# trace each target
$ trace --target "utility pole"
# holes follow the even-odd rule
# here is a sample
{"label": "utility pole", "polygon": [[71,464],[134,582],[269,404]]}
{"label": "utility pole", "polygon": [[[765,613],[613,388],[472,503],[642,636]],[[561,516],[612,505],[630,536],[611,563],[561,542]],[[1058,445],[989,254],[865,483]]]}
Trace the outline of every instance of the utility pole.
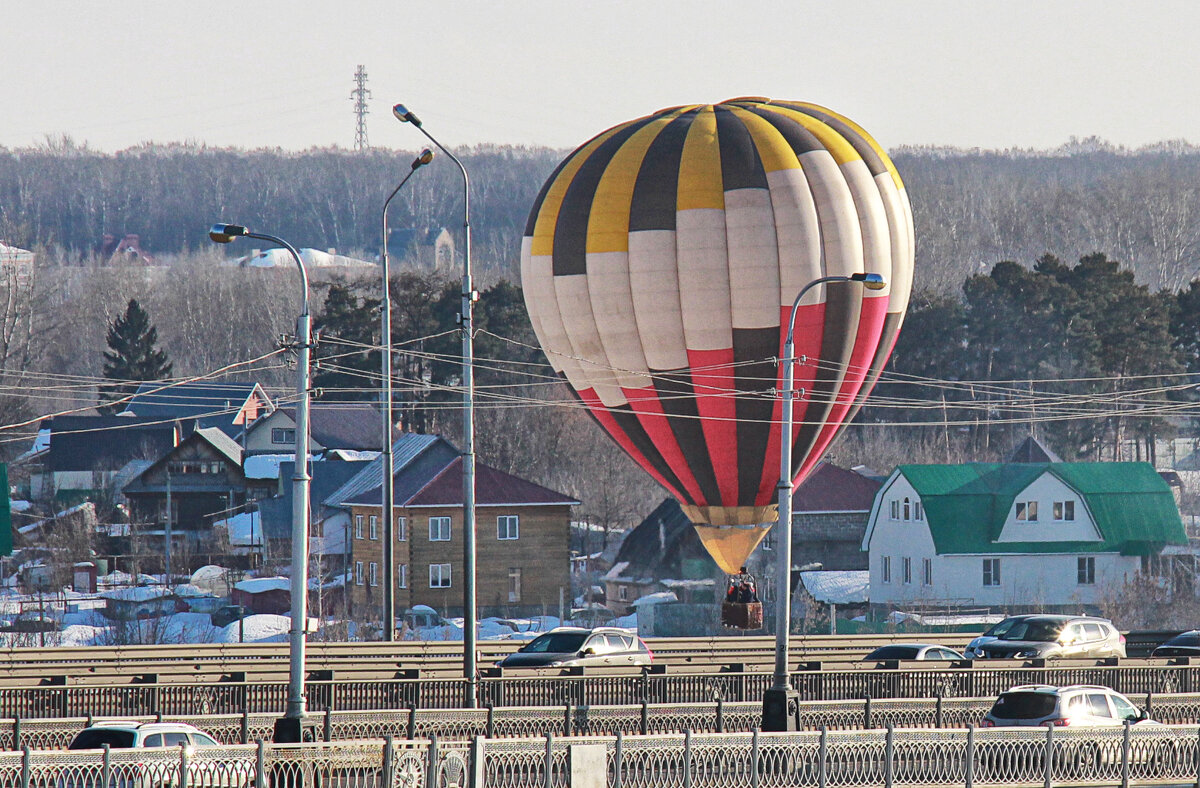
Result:
{"label": "utility pole", "polygon": [[369,147],[367,135],[366,122],[365,118],[369,111],[367,107],[367,100],[371,95],[370,91],[366,88],[367,74],[364,66],[360,64],[357,68],[354,79],[356,86],[349,96],[354,103],[354,110],[356,117],[356,128],[354,148],[359,152],[366,151]]}

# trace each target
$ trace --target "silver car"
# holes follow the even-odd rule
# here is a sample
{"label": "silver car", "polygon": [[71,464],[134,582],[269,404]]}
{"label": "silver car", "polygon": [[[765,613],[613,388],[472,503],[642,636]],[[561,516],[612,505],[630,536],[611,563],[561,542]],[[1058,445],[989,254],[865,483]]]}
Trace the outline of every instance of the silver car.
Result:
{"label": "silver car", "polygon": [[965,660],[964,656],[958,652],[945,646],[934,644],[912,643],[886,645],[875,649],[864,657],[862,661],[897,660],[918,660],[922,661],[937,660]]}
{"label": "silver car", "polygon": [[641,639],[627,630],[614,627],[601,627],[593,629],[577,627],[560,627],[538,637],[497,663],[501,668],[630,666],[645,666],[651,664],[653,655]]}
{"label": "silver car", "polygon": [[1034,726],[1053,725],[1057,727],[1074,726],[1123,726],[1126,720],[1136,724],[1150,722],[1148,715],[1120,693],[1105,686],[1079,685],[1060,687],[1045,685],[1021,685],[1001,694],[981,723],[983,727]]}
{"label": "silver car", "polygon": [[1083,616],[1049,615],[1035,615],[1019,621],[996,639],[976,647],[976,659],[1011,659],[1042,658],[1046,659],[1126,657],[1125,639],[1112,623],[1105,619]]}

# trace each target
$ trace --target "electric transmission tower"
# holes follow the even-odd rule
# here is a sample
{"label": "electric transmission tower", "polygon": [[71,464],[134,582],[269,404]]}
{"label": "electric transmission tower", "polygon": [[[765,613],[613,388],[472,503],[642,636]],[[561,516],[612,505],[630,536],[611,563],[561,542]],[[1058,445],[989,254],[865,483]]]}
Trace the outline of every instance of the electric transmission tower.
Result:
{"label": "electric transmission tower", "polygon": [[356,129],[354,146],[356,151],[364,151],[369,147],[368,142],[366,124],[366,116],[369,111],[367,107],[367,100],[371,95],[370,91],[366,88],[367,74],[363,65],[358,65],[355,75],[355,89],[351,91],[350,97],[354,104],[354,109],[356,117]]}

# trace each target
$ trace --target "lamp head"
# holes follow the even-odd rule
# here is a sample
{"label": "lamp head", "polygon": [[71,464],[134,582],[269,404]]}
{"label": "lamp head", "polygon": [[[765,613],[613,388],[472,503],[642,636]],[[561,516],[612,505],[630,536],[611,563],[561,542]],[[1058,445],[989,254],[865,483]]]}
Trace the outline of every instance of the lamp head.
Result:
{"label": "lamp head", "polygon": [[853,273],[850,277],[852,281],[858,281],[862,282],[865,288],[871,290],[879,290],[884,289],[887,285],[886,279],[882,274],[876,273]]}
{"label": "lamp head", "polygon": [[249,234],[247,227],[231,224],[223,224],[219,223],[213,225],[209,232],[209,236],[212,241],[216,243],[230,243],[237,237],[245,236]]}
{"label": "lamp head", "polygon": [[394,116],[402,122],[410,122],[417,127],[421,127],[421,121],[409,110],[402,104],[395,104],[392,110]]}
{"label": "lamp head", "polygon": [[415,158],[411,165],[411,169],[415,170],[422,166],[429,164],[434,159],[434,153],[429,149],[427,148],[422,150],[420,154]]}

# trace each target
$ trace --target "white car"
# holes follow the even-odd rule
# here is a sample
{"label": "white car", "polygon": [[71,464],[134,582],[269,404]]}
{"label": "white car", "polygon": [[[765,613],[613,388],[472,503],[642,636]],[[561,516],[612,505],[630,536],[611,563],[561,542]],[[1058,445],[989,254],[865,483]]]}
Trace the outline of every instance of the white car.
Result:
{"label": "white car", "polygon": [[[71,751],[98,751],[94,765],[73,760],[70,773],[64,773],[58,778],[57,788],[102,788],[102,750],[106,744],[112,754],[110,766],[112,788],[143,788],[179,785],[179,751],[186,748],[190,757],[187,772],[187,785],[226,788],[249,788],[255,781],[253,759],[221,758],[206,758],[202,749],[223,746],[203,731],[189,724],[161,722],[153,723],[128,720],[99,721],[78,733],[68,746]],[[125,759],[117,751],[154,749],[161,751],[164,757]]]}

